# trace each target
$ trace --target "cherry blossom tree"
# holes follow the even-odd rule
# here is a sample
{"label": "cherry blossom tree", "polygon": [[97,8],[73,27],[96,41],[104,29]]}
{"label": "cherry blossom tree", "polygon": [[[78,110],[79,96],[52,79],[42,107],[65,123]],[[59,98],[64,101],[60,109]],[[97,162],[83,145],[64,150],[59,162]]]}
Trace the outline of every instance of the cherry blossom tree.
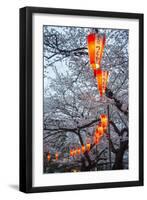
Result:
{"label": "cherry blossom tree", "polygon": [[[95,29],[91,28],[69,27],[65,27],[43,26],[43,56],[44,78],[44,111],[43,115],[44,119],[43,124],[44,131],[43,134],[44,156],[44,173],[57,172],[72,171],[72,169],[76,169],[80,171],[107,170],[114,169],[123,169],[128,168],[128,110],[128,38],[129,34],[128,30],[103,29],[99,28]],[[90,65],[89,61],[87,45],[87,35],[91,32],[98,32],[101,34],[106,34],[106,44],[101,65],[103,69],[109,71],[109,79],[105,96],[103,102],[100,98],[98,90],[97,83]],[[105,134],[98,145],[93,142],[93,138],[96,126],[98,123],[100,114],[104,113],[108,114],[108,108],[109,110],[109,138]],[[91,143],[90,151],[85,151],[84,154],[78,155],[73,158],[68,157],[70,148],[77,148],[86,144],[87,137]],[[51,154],[51,159],[49,163],[46,157],[48,150]],[[59,153],[59,158],[57,162],[54,158],[55,151]]]}

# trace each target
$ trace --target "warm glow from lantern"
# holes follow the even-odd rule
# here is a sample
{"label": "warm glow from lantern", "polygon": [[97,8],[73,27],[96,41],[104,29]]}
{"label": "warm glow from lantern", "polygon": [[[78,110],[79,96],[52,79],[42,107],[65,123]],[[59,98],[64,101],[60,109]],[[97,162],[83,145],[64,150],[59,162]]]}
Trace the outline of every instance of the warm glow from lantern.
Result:
{"label": "warm glow from lantern", "polygon": [[95,136],[98,137],[99,137],[98,127],[97,129],[96,127]]}
{"label": "warm glow from lantern", "polygon": [[[102,58],[106,38],[104,34],[104,36],[99,34],[92,33],[87,36],[88,50],[90,62],[90,64],[93,70],[100,68],[100,66]],[[94,73],[95,75],[95,72]]]}
{"label": "warm glow from lantern", "polygon": [[107,127],[103,127],[105,134],[107,131]]}
{"label": "warm glow from lantern", "polygon": [[104,129],[102,125],[100,124],[102,123],[99,124],[97,130],[98,128],[98,132],[100,137],[103,136],[104,132]]}
{"label": "warm glow from lantern", "polygon": [[80,147],[77,149],[77,152],[80,156],[81,152],[81,148]]}
{"label": "warm glow from lantern", "polygon": [[108,75],[109,75],[108,71],[103,71],[102,85],[102,93],[105,94],[106,89],[108,81]]}
{"label": "warm glow from lantern", "polygon": [[91,144],[89,143],[86,144],[87,151],[89,151],[90,150]]}
{"label": "warm glow from lantern", "polygon": [[107,115],[103,114],[100,115],[101,124],[106,131],[108,124],[108,119]]}
{"label": "warm glow from lantern", "polygon": [[73,156],[76,156],[77,150],[75,148],[73,151]]}
{"label": "warm glow from lantern", "polygon": [[58,160],[58,152],[56,152],[55,155],[55,159]]}
{"label": "warm glow from lantern", "polygon": [[47,156],[47,160],[50,161],[51,157],[50,153],[48,152]]}
{"label": "warm glow from lantern", "polygon": [[87,37],[88,46],[88,50],[90,61],[91,66],[94,67],[95,63],[95,46],[96,34],[92,33],[93,34],[89,34]]}
{"label": "warm glow from lantern", "polygon": [[71,148],[70,153],[71,158],[73,155],[73,150]]}
{"label": "warm glow from lantern", "polygon": [[98,83],[98,88],[101,98],[105,93],[106,89],[108,80],[108,72],[106,71],[100,70],[102,69],[97,69],[95,73],[96,74],[96,78]]}
{"label": "warm glow from lantern", "polygon": [[86,150],[89,151],[91,146],[90,142],[91,144],[91,142],[90,138],[87,138],[86,141]]}
{"label": "warm glow from lantern", "polygon": [[85,146],[83,144],[81,148],[83,154],[84,152],[85,154]]}
{"label": "warm glow from lantern", "polygon": [[94,143],[97,144],[99,143],[100,139],[100,137],[96,135],[94,137]]}

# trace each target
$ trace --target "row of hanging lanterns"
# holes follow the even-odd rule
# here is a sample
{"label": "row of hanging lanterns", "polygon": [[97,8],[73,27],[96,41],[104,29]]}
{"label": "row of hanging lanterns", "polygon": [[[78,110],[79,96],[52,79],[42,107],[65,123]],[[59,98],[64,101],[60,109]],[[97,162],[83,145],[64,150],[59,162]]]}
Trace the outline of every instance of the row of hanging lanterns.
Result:
{"label": "row of hanging lanterns", "polygon": [[106,40],[106,36],[105,35],[101,35],[96,33],[92,33],[87,36],[88,51],[90,63],[91,68],[93,69],[94,75],[96,78],[98,84],[98,88],[100,96],[102,97],[105,93],[108,81],[108,77],[109,75],[108,71],[106,71],[101,69],[101,62],[104,50]]}
{"label": "row of hanging lanterns", "polygon": [[81,147],[75,148],[71,148],[70,151],[70,157],[72,157],[76,155],[79,155],[85,153],[86,150],[89,150],[87,149],[86,148],[83,144]]}
{"label": "row of hanging lanterns", "polygon": [[[99,144],[100,141],[104,134],[105,133],[106,133],[108,125],[108,118],[106,114],[101,114],[100,117],[100,121],[96,127],[94,136],[93,141],[94,144]],[[81,147],[73,148],[70,149],[69,155],[70,157],[74,157],[78,155],[84,154],[86,151],[89,152],[91,148],[91,142],[89,138],[87,138],[86,143],[86,145],[82,145]],[[49,162],[51,158],[51,154],[48,152],[47,157],[47,159]],[[54,158],[55,156],[56,161],[58,160],[59,156],[58,152],[56,152]]]}
{"label": "row of hanging lanterns", "polygon": [[101,114],[100,117],[100,121],[96,128],[94,136],[94,143],[97,144],[99,143],[101,139],[104,134],[105,133],[106,133],[108,125],[108,119],[107,115],[103,114]]}
{"label": "row of hanging lanterns", "polygon": [[[87,36],[88,50],[89,57],[91,68],[92,68],[98,84],[98,88],[100,96],[102,97],[105,93],[108,81],[109,72],[101,69],[101,62],[104,50],[106,40],[106,36],[95,33],[92,33]],[[106,133],[108,125],[108,119],[107,115],[103,114],[101,114],[100,117],[100,121],[96,128],[93,140],[94,144],[99,144],[100,141],[104,134],[105,133]],[[86,144],[87,145],[82,145],[81,147],[75,148],[70,149],[69,156],[72,157],[83,154],[87,151],[87,152],[90,151],[91,147],[91,144],[89,139],[87,139]],[[47,158],[47,160],[50,161],[51,157],[51,155],[48,151]],[[55,159],[58,160],[59,156],[57,151],[55,154]]]}
{"label": "row of hanging lanterns", "polygon": [[[87,151],[91,151],[90,150],[91,145],[90,142],[87,142],[86,145],[82,145],[81,147],[75,148],[70,149],[69,155],[70,157],[74,157],[74,156],[83,154]],[[50,161],[51,159],[51,155],[48,151],[47,156],[47,160]],[[58,152],[56,152],[54,157],[56,160],[57,161],[59,157]]]}
{"label": "row of hanging lanterns", "polygon": [[[47,160],[50,161],[51,157],[51,155],[49,151],[47,154]],[[58,160],[59,156],[57,151],[55,154],[55,159]]]}
{"label": "row of hanging lanterns", "polygon": [[89,152],[91,147],[90,139],[87,139],[86,141],[86,145],[82,145],[81,147],[76,148],[72,149],[74,148],[70,149],[70,157],[72,157],[78,155],[84,154],[86,151]]}

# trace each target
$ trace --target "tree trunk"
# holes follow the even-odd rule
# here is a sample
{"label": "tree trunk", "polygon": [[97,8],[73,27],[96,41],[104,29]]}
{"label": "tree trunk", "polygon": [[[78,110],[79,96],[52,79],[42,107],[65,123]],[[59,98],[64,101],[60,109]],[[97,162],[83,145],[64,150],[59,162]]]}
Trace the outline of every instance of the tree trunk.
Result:
{"label": "tree trunk", "polygon": [[117,151],[115,155],[115,162],[113,166],[113,168],[114,170],[119,169],[124,169],[123,162],[123,157],[125,152],[128,148],[128,141],[122,141],[120,145],[120,147]]}
{"label": "tree trunk", "polygon": [[124,152],[120,150],[116,153],[115,158],[115,162],[113,166],[114,171],[116,169],[123,169],[123,158]]}

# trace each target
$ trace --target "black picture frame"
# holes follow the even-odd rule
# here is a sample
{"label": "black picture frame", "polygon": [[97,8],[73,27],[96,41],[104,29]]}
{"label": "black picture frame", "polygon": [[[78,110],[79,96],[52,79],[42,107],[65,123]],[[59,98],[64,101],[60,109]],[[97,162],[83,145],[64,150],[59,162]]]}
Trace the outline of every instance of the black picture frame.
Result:
{"label": "black picture frame", "polygon": [[[28,193],[41,192],[48,192],[70,190],[78,190],[89,189],[108,188],[123,187],[136,186],[142,186],[143,184],[143,136],[143,125],[144,127],[143,119],[144,121],[143,112],[144,111],[143,104],[143,53],[144,55],[143,46],[144,41],[143,36],[144,17],[143,14],[133,13],[107,12],[101,11],[79,10],[64,9],[52,8],[30,7],[25,7],[20,9],[20,185],[19,187],[20,191]],[[84,16],[107,17],[115,18],[138,19],[139,21],[139,84],[139,145],[139,180],[133,181],[105,183],[84,184],[76,185],[53,186],[39,187],[33,187],[32,184],[32,121],[33,117],[32,106],[32,98],[33,100],[32,91],[33,93],[32,84],[32,38],[32,15],[35,13],[39,13],[69,15],[76,16],[74,15]]]}

